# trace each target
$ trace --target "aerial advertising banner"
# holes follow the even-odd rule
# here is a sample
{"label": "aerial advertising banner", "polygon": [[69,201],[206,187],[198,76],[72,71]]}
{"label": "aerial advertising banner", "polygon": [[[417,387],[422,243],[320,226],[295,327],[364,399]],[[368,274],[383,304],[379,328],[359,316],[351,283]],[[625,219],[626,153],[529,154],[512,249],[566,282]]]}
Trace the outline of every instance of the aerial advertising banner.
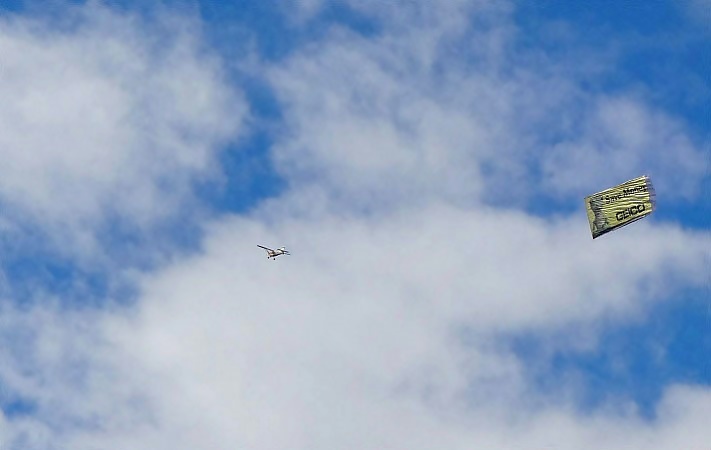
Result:
{"label": "aerial advertising banner", "polygon": [[654,210],[655,204],[654,190],[651,181],[648,176],[642,176],[594,194],[585,198],[587,214],[593,239],[628,224],[647,216]]}

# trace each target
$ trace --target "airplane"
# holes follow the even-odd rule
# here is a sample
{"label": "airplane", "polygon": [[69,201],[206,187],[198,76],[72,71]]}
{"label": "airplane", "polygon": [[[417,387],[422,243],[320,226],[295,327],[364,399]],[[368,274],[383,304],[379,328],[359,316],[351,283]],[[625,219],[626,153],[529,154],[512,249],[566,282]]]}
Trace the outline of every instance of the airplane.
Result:
{"label": "airplane", "polygon": [[263,249],[267,252],[267,259],[271,258],[275,260],[277,256],[284,255],[290,255],[290,252],[285,249],[285,247],[281,247],[275,250],[261,245],[256,245],[259,247]]}

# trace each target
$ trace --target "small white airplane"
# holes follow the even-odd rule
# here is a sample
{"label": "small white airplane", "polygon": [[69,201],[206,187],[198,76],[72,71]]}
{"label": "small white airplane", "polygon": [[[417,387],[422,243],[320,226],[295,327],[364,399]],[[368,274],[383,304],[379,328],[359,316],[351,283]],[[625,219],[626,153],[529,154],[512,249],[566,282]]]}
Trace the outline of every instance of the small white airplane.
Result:
{"label": "small white airplane", "polygon": [[271,258],[275,260],[277,256],[284,255],[290,255],[290,254],[289,250],[288,252],[285,247],[281,247],[275,250],[261,245],[256,245],[259,247],[263,249],[267,252],[267,259]]}

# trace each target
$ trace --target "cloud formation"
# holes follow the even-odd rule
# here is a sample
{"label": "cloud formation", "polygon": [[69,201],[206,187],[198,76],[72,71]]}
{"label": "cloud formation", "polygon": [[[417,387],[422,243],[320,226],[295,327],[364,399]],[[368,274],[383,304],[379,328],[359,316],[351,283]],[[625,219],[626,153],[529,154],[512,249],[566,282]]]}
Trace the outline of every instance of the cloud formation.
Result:
{"label": "cloud formation", "polygon": [[6,220],[21,220],[17,227],[37,225],[59,244],[93,245],[92,234],[110,218],[124,220],[131,226],[146,227],[176,212],[180,205],[190,194],[192,181],[213,171],[218,148],[237,135],[248,108],[236,90],[225,82],[220,61],[199,42],[198,27],[184,19],[164,15],[159,25],[135,15],[117,13],[93,3],[82,7],[67,8],[60,16],[30,19],[13,14],[0,20],[0,52],[4,55],[0,72],[0,144],[4,161],[0,168],[0,195]]}
{"label": "cloud formation", "polygon": [[354,6],[372,14],[383,29],[373,37],[336,27],[327,40],[305,49],[271,70],[270,77],[287,113],[288,133],[274,155],[281,171],[289,179],[323,186],[343,200],[341,207],[400,203],[434,198],[461,203],[480,201],[524,205],[543,197],[576,201],[590,193],[590,186],[607,186],[648,172],[663,190],[683,198],[696,198],[700,183],[708,169],[699,144],[693,142],[679,123],[631,93],[603,94],[583,86],[594,84],[602,69],[590,61],[581,66],[522,45],[520,31],[511,19],[512,11],[501,3],[454,2],[434,11],[417,2],[381,8],[370,2],[354,2]]}
{"label": "cloud formation", "polygon": [[[549,344],[557,349],[590,345],[602,320],[624,321],[641,316],[656,302],[673,301],[680,290],[704,284],[704,251],[711,243],[707,234],[648,220],[591,242],[584,213],[532,215],[522,208],[546,191],[575,202],[589,189],[650,168],[692,200],[704,175],[697,165],[701,153],[677,121],[626,92],[613,97],[585,90],[579,71],[517,46],[515,21],[507,4],[462,1],[434,11],[418,1],[394,6],[361,0],[350,5],[380,25],[372,37],[336,25],[326,37],[260,68],[282,106],[283,123],[272,152],[273,162],[289,189],[243,216],[223,215],[204,225],[204,238],[198,251],[140,276],[134,303],[67,310],[48,297],[28,308],[7,303],[0,313],[0,387],[0,444],[9,449],[174,449],[178,448],[321,449],[379,448],[416,450],[490,448],[642,449],[703,448],[706,429],[701,420],[711,412],[711,393],[703,386],[668,386],[654,420],[645,420],[623,398],[592,411],[581,411],[574,399],[549,395],[531,386],[526,365],[503,341],[519,333],[565,333],[566,340]],[[17,65],[74,57],[64,85],[96,86],[110,117],[83,133],[85,103],[71,103],[77,112],[56,117],[31,110],[24,121],[46,125],[54,120],[75,133],[78,151],[65,164],[62,177],[93,193],[68,213],[58,205],[73,203],[72,191],[57,188],[56,205],[45,198],[55,191],[51,179],[35,186],[18,179],[1,191],[6,201],[33,196],[25,214],[43,213],[56,220],[96,227],[107,205],[137,222],[156,220],[154,209],[134,198],[138,193],[161,206],[189,196],[188,180],[208,170],[221,142],[233,135],[243,107],[224,103],[235,91],[221,83],[218,61],[204,60],[193,28],[173,30],[172,51],[156,52],[144,23],[103,9],[90,15],[98,24],[61,37],[64,44],[39,44],[37,34],[15,23],[0,29],[0,45],[32,48]],[[39,175],[63,158],[33,138],[16,137],[16,164]],[[107,23],[109,38],[128,26],[130,38],[113,42],[120,59],[89,50]],[[254,244],[287,245],[293,253],[274,262],[265,260]],[[116,123],[129,123],[131,145],[113,147]],[[138,72],[148,84],[141,95],[121,89]],[[149,133],[130,119],[137,112],[159,131]],[[318,2],[310,2],[300,21],[317,20]],[[687,158],[664,159],[665,146],[677,146]],[[104,64],[127,71],[126,78],[96,69]],[[37,149],[35,164],[18,156],[24,149]],[[95,179],[88,163],[96,159],[95,170],[107,172],[108,179]],[[106,156],[84,142],[94,133]],[[123,183],[136,178],[140,192],[122,190]],[[163,190],[164,177],[185,189]],[[557,168],[584,175],[566,178]],[[638,249],[621,256],[620,248]]]}

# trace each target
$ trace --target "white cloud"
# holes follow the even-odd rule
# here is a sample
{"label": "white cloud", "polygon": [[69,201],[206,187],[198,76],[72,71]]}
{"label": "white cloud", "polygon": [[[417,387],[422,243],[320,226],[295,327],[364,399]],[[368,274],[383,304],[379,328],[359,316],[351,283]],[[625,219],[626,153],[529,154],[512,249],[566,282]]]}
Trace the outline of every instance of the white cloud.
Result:
{"label": "white cloud", "polygon": [[38,224],[59,242],[75,239],[91,244],[91,233],[109,216],[117,217],[133,226],[143,227],[172,214],[191,191],[191,182],[213,170],[217,149],[238,132],[246,112],[245,102],[223,78],[219,60],[201,46],[195,25],[176,17],[162,16],[163,24],[149,24],[138,16],[122,15],[93,3],[65,11],[62,21],[55,17],[35,20],[11,15],[0,21],[0,53],[3,59],[0,74],[0,145],[3,163],[0,167],[0,199],[6,207],[4,214],[16,218],[25,216],[24,225]]}
{"label": "white cloud", "polygon": [[[32,330],[18,360],[2,366],[5,385],[39,403],[39,423],[57,421],[66,432],[60,437],[68,448],[233,448],[272,449],[392,448],[425,449],[447,442],[447,448],[469,448],[473,445],[528,449],[554,444],[566,448],[594,448],[604,438],[607,448],[671,448],[680,443],[701,443],[702,432],[694,410],[708,408],[708,392],[700,388],[695,396],[672,390],[660,408],[657,423],[645,423],[632,412],[576,413],[567,399],[540,398],[526,386],[526,367],[497,343],[496,336],[525,329],[550,330],[576,323],[588,324],[607,314],[621,318],[656,297],[656,287],[635,290],[655,280],[659,287],[702,282],[701,260],[709,239],[672,229],[639,229],[613,237],[619,242],[593,246],[581,222],[568,220],[547,231],[543,222],[532,222],[522,214],[498,211],[470,212],[444,208],[401,213],[389,218],[351,220],[324,217],[318,221],[286,219],[268,226],[254,219],[230,219],[211,227],[202,253],[145,278],[140,302],[127,311],[114,310],[101,322],[92,313],[69,320],[65,313],[36,312],[30,315],[5,315],[15,328],[10,337],[22,335],[17,328]],[[292,255],[273,262],[265,259],[254,242],[299,242]],[[619,249],[645,238],[645,253],[620,260]],[[17,433],[20,425],[10,418],[8,428]],[[3,347],[17,348],[18,343],[6,338]],[[603,438],[591,438],[610,428]]]}
{"label": "white cloud", "polygon": [[555,190],[564,191],[583,192],[585,187],[597,184],[607,187],[643,174],[650,175],[657,188],[669,198],[694,198],[699,195],[700,182],[708,173],[708,163],[701,149],[697,149],[685,133],[682,125],[660,112],[651,110],[638,101],[627,98],[601,98],[587,117],[583,118],[579,137],[555,145],[551,152],[545,156],[543,165],[548,186]]}
{"label": "white cloud", "polygon": [[[368,1],[354,6],[383,20],[384,32],[369,40],[338,29],[328,41],[313,44],[265,71],[285,106],[285,127],[273,157],[291,189],[244,217],[224,217],[206,225],[203,246],[195,255],[141,276],[139,295],[134,305],[111,305],[104,311],[71,311],[39,304],[30,309],[5,308],[0,318],[0,383],[36,410],[23,416],[8,410],[0,422],[0,444],[9,449],[235,449],[460,449],[483,448],[645,449],[702,448],[711,400],[708,388],[668,386],[654,421],[644,421],[620,399],[592,412],[579,412],[571,398],[551,398],[528,384],[528,368],[496,339],[520,332],[547,333],[568,330],[558,349],[589,342],[600,319],[642,317],[654,302],[671,301],[680,288],[702,285],[708,235],[646,220],[592,242],[584,214],[541,219],[517,210],[484,205],[497,188],[523,195],[540,193],[529,172],[535,160],[551,171],[543,186],[563,193],[606,181],[607,172],[581,179],[558,177],[551,168],[588,169],[589,162],[576,156],[585,147],[597,158],[613,157],[613,177],[644,168],[643,147],[662,159],[663,146],[641,132],[646,125],[660,141],[681,146],[692,162],[699,153],[684,135],[683,125],[629,97],[598,98],[580,88],[575,74],[553,64],[538,64],[509,45],[516,34],[504,10],[474,7],[475,20],[467,20],[465,3],[433,12],[414,2],[398,16],[389,6],[381,11]],[[167,164],[189,177],[208,168],[213,144],[231,133],[201,139],[203,150]],[[93,219],[113,194],[121,211],[140,211],[128,194],[110,184],[84,214]],[[85,165],[95,156],[87,150],[68,162],[72,177],[89,187]],[[695,166],[668,160],[684,182],[691,193],[700,177]],[[266,260],[255,244],[287,245],[294,254],[274,262]],[[144,174],[142,167],[117,159],[111,167],[124,167],[126,180]],[[166,172],[158,171],[145,188],[150,191]],[[143,30],[131,50],[153,35]],[[156,115],[174,107],[158,101]],[[541,131],[544,125],[558,122],[552,131]],[[599,142],[621,148],[611,153]],[[39,152],[50,163],[58,156]]]}
{"label": "white cloud", "polygon": [[380,9],[372,2],[353,2],[358,8],[373,13],[384,29],[374,37],[362,37],[336,27],[326,42],[313,45],[272,69],[270,78],[287,110],[287,130],[275,158],[283,174],[295,183],[326,184],[334,199],[342,199],[338,207],[395,205],[434,197],[459,204],[488,200],[523,204],[543,195],[577,200],[597,189],[648,173],[673,197],[695,199],[706,171],[702,149],[687,134],[683,124],[631,95],[607,96],[582,87],[599,74],[599,65],[590,62],[576,67],[537,51],[519,48],[518,33],[503,3],[458,2],[439,9],[418,2],[394,3]]}

